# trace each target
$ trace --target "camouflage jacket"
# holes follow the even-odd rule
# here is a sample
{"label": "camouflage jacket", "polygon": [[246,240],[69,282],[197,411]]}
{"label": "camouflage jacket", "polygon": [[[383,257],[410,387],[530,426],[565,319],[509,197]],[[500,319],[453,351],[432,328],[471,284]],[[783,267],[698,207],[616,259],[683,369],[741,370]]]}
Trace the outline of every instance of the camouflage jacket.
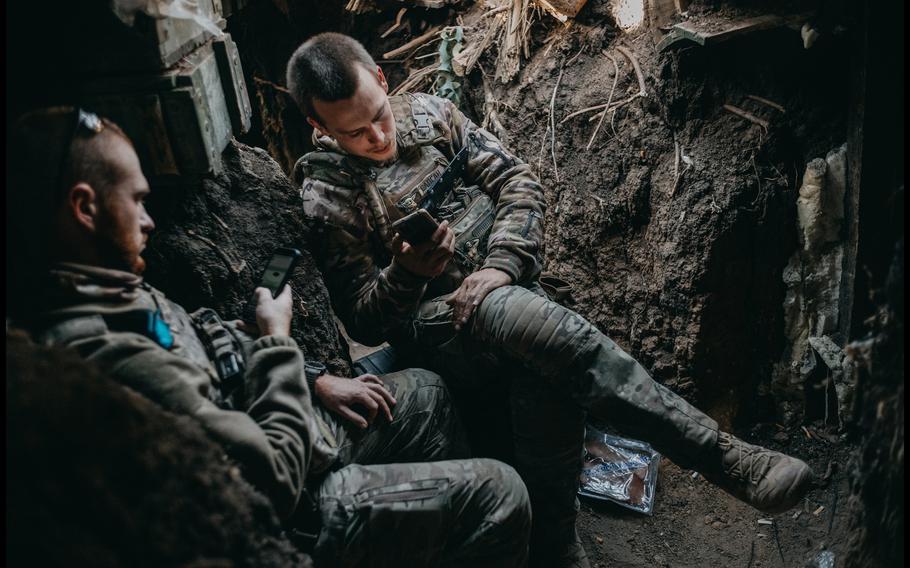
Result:
{"label": "camouflage jacket", "polygon": [[[186,311],[132,273],[62,262],[52,269],[44,295],[48,309],[34,318],[31,330],[38,342],[74,348],[84,357],[97,363],[115,379],[174,413],[195,417],[207,432],[237,461],[248,480],[269,496],[282,517],[292,514],[304,489],[304,481],[310,470],[333,460],[332,450],[320,435],[324,425],[317,423],[305,380],[303,355],[292,338],[268,336],[249,341],[243,386],[251,390],[242,409],[234,410],[220,392],[220,378]],[[159,311],[174,343],[166,349],[159,341],[134,329],[114,329],[106,323],[119,315],[140,313],[144,311]]]}
{"label": "camouflage jacket", "polygon": [[[509,274],[517,285],[534,282],[540,274],[545,204],[542,188],[528,165],[507,151],[493,135],[473,123],[448,100],[420,93],[389,97],[396,123],[398,158],[381,164],[347,154],[330,137],[316,138],[317,150],[302,157],[295,166],[294,178],[301,186],[304,214],[315,229],[312,247],[330,292],[334,308],[352,338],[366,344],[379,344],[412,316],[421,300],[434,298],[454,291],[468,274],[480,268],[496,268]],[[469,153],[463,183],[452,189],[435,216],[440,221],[448,219],[456,234],[456,256],[443,274],[431,280],[410,273],[392,259],[390,224],[416,208],[425,191],[457,153],[467,145]]]}

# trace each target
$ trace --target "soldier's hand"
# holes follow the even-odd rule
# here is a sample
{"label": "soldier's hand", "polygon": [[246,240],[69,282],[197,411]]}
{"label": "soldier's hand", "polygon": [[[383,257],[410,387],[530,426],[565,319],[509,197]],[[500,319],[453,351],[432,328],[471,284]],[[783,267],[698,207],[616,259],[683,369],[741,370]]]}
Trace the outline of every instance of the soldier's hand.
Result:
{"label": "soldier's hand", "polygon": [[[315,393],[327,408],[352,422],[363,429],[367,428],[381,411],[391,423],[392,420],[391,408],[397,402],[378,377],[371,374],[367,374],[351,379],[325,374],[317,378],[315,385]],[[366,409],[366,417],[357,412],[354,406]]]}
{"label": "soldier's hand", "polygon": [[282,336],[290,336],[292,313],[292,294],[290,285],[285,285],[281,293],[276,298],[272,298],[271,292],[263,287],[257,287],[255,291],[256,297],[256,307],[255,312],[257,326],[261,336],[271,335]]}
{"label": "soldier's hand", "polygon": [[463,280],[462,284],[446,302],[454,307],[453,321],[456,330],[460,330],[470,317],[475,309],[492,290],[512,283],[512,278],[506,272],[493,268],[485,268],[473,273]]}
{"label": "soldier's hand", "polygon": [[392,241],[392,250],[397,262],[410,272],[417,275],[432,278],[442,273],[454,252],[454,232],[449,226],[448,221],[442,221],[429,240],[416,246],[403,240],[397,232]]}

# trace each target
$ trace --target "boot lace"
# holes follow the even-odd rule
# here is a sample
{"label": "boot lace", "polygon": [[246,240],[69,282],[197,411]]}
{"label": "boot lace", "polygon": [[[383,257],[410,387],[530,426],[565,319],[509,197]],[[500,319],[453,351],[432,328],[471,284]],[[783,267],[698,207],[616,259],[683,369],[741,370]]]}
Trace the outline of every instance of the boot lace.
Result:
{"label": "boot lace", "polygon": [[730,475],[744,481],[757,485],[771,467],[772,456],[771,452],[759,450],[731,436],[721,434],[718,440],[718,447],[726,453],[732,450],[735,454],[735,461],[729,466],[725,465],[725,468]]}

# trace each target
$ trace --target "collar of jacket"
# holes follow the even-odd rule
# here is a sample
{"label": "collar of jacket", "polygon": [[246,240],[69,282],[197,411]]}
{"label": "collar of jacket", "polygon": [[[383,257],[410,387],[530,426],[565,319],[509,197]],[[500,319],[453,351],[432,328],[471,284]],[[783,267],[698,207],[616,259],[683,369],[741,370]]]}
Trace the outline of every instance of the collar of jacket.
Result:
{"label": "collar of jacket", "polygon": [[97,306],[109,306],[112,311],[120,311],[131,306],[137,302],[142,294],[143,280],[140,276],[129,272],[88,265],[67,262],[54,264],[49,271],[46,283],[47,288],[45,296],[49,312],[71,312],[81,305],[94,305],[93,311],[98,312]]}

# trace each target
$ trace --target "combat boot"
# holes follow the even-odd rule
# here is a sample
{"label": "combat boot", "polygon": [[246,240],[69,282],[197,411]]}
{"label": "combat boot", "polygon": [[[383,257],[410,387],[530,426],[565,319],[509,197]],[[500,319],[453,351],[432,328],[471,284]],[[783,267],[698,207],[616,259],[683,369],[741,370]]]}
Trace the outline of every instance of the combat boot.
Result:
{"label": "combat boot", "polygon": [[811,487],[813,476],[810,468],[804,461],[755,445],[749,444],[728,433],[719,432],[715,450],[720,462],[702,472],[707,479],[732,495],[761,511],[769,513],[780,513],[796,505]]}
{"label": "combat boot", "polygon": [[591,568],[591,564],[576,529],[572,541],[557,561],[556,566],[563,568]]}

